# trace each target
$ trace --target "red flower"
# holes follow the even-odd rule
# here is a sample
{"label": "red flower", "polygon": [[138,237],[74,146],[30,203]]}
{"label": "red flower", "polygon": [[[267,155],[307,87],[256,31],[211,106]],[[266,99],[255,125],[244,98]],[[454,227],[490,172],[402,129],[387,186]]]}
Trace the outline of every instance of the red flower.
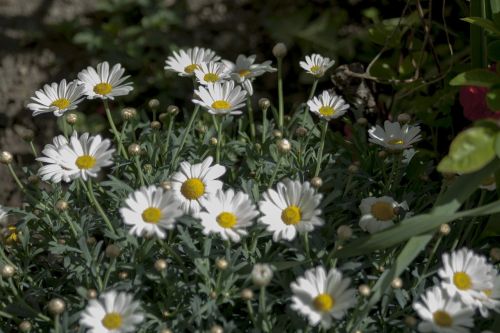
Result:
{"label": "red flower", "polygon": [[470,86],[465,86],[460,89],[460,93],[459,100],[463,108],[465,118],[466,118],[472,121],[481,119],[488,118],[500,119],[500,112],[495,112],[490,109],[487,105],[485,99],[489,89],[484,87]]}

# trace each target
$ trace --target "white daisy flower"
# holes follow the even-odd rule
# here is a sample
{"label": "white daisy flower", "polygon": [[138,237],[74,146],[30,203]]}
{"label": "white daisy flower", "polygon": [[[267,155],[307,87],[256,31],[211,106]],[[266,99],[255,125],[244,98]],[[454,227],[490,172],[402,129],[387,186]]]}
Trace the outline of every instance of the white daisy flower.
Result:
{"label": "white daisy flower", "polygon": [[32,103],[27,104],[27,108],[33,111],[33,116],[45,113],[52,113],[58,117],[62,116],[66,111],[76,109],[78,104],[85,98],[84,93],[84,88],[78,84],[76,80],[67,84],[65,78],[59,83],[53,83],[50,85],[46,84],[43,88],[35,92],[36,97],[31,97]]}
{"label": "white daisy flower", "polygon": [[496,182],[495,177],[493,174],[482,181],[480,186],[479,186],[480,188],[488,191],[492,191],[496,190]]}
{"label": "white daisy flower", "polygon": [[475,302],[475,298],[479,298],[483,296],[483,290],[492,290],[495,273],[492,265],[488,264],[485,257],[476,254],[466,248],[462,248],[449,254],[445,252],[442,257],[443,267],[439,269],[438,273],[442,280],[442,285],[447,291],[450,296],[458,295],[461,301],[471,307]]}
{"label": "white daisy flower", "polygon": [[184,214],[177,199],[172,192],[166,192],[161,188],[154,186],[148,187],[142,187],[137,191],[131,193],[125,201],[125,205],[120,210],[124,223],[133,226],[128,233],[140,236],[151,236],[155,235],[159,238],[163,239],[166,235],[165,230],[170,230],[174,228],[176,219]]}
{"label": "white daisy flower", "polygon": [[374,233],[388,228],[394,225],[394,221],[397,217],[397,208],[401,208],[408,212],[409,208],[406,202],[399,203],[389,196],[384,196],[382,197],[369,197],[362,200],[359,206],[362,215],[359,222],[360,228],[370,233]]}
{"label": "white daisy flower", "polygon": [[492,282],[494,287],[491,289],[482,290],[482,292],[479,297],[475,297],[475,301],[473,305],[474,308],[478,308],[481,314],[485,318],[489,316],[489,311],[492,310],[500,313],[500,276],[497,271],[496,271]]}
{"label": "white daisy flower", "polygon": [[208,198],[201,201],[205,211],[200,212],[198,216],[201,220],[204,234],[217,233],[225,240],[230,240],[238,243],[242,237],[248,234],[245,229],[252,225],[254,218],[259,214],[255,206],[248,195],[242,192],[235,192],[231,189],[225,191],[219,190],[214,194],[208,196]]}
{"label": "white daisy flower", "polygon": [[0,226],[7,227],[7,217],[8,215],[6,210],[0,204]]}
{"label": "white daisy flower", "polygon": [[399,122],[391,122],[387,120],[384,123],[384,128],[378,125],[369,129],[369,141],[391,150],[402,150],[412,148],[413,144],[421,140],[420,130],[419,126],[412,126],[405,124],[402,128]]}
{"label": "white daisy flower", "polygon": [[192,99],[193,103],[197,104],[207,109],[208,112],[215,115],[220,115],[229,114],[238,115],[242,113],[239,109],[245,106],[246,92],[239,86],[235,86],[234,81],[226,81],[224,82],[219,82],[206,86],[207,87],[201,86],[194,92],[198,99]]}
{"label": "white daisy flower", "polygon": [[135,301],[133,295],[123,292],[117,292],[113,290],[100,295],[99,300],[90,300],[87,306],[81,315],[80,324],[88,329],[87,333],[117,333],[136,332],[140,323],[144,320],[144,316],[140,311],[140,306],[139,302]]}
{"label": "white daisy flower", "polygon": [[305,61],[300,61],[300,66],[308,73],[318,78],[323,76],[327,70],[335,64],[335,60],[331,60],[318,54],[313,54],[305,57]]}
{"label": "white daisy flower", "polygon": [[277,70],[271,66],[272,61],[266,61],[260,64],[254,63],[257,56],[253,55],[247,57],[241,54],[236,58],[236,63],[226,60],[222,60],[222,61],[231,73],[231,78],[238,83],[243,85],[244,88],[250,96],[253,95],[253,89],[252,82],[254,78],[262,75],[267,72],[274,72]]}
{"label": "white daisy flower", "polygon": [[403,157],[402,162],[405,164],[409,164],[417,152],[415,149],[411,148],[409,149],[405,149],[403,152]]}
{"label": "white daisy flower", "polygon": [[208,85],[213,84],[217,82],[222,82],[225,80],[229,79],[229,74],[225,65],[220,62],[209,62],[200,64],[198,69],[195,69],[195,74],[197,79],[200,84],[204,85]]}
{"label": "white daisy flower", "polygon": [[304,277],[299,277],[296,281],[291,283],[291,288],[293,292],[291,308],[308,317],[310,324],[314,326],[319,324],[326,329],[331,328],[333,319],[340,320],[346,315],[347,310],[356,305],[355,289],[348,289],[351,279],[342,277],[342,273],[336,269],[330,269],[327,274],[325,269],[321,266],[305,271]]}
{"label": "white daisy flower", "polygon": [[97,65],[97,70],[90,66],[83,70],[77,75],[83,85],[88,99],[100,98],[101,99],[114,99],[114,97],[128,95],[133,89],[131,82],[124,83],[130,76],[123,76],[125,69],[119,64],[115,64],[112,68],[110,73],[109,68],[109,63],[106,61]]}
{"label": "white daisy flower", "polygon": [[319,97],[314,97],[310,100],[307,103],[310,111],[316,114],[320,117],[327,120],[335,119],[341,117],[346,113],[349,108],[349,106],[342,97],[336,95],[325,90]]}
{"label": "white daisy flower", "polygon": [[287,179],[277,184],[277,190],[269,189],[263,195],[263,200],[259,202],[259,210],[263,215],[259,221],[267,226],[267,230],[273,233],[273,240],[278,241],[282,239],[289,240],[293,240],[296,236],[297,232],[301,233],[311,231],[317,226],[322,226],[324,222],[319,216],[322,210],[318,208],[323,195],[317,193],[311,186],[309,182],[302,183],[298,181],[292,181]]}
{"label": "white daisy flower", "polygon": [[209,49],[195,47],[184,50],[179,50],[179,52],[174,51],[173,56],[169,56],[166,61],[166,66],[163,68],[166,70],[177,72],[179,76],[193,76],[196,69],[200,68],[201,64],[211,62],[215,62],[221,59],[215,53],[215,52]]}
{"label": "white daisy flower", "polygon": [[427,290],[424,296],[422,296],[422,301],[414,303],[413,307],[423,321],[418,327],[419,331],[424,332],[449,333],[466,333],[471,331],[468,329],[474,327],[473,318],[474,311],[470,308],[461,303],[459,299],[455,297],[451,297],[439,285]]}
{"label": "white daisy flower", "polygon": [[86,180],[90,177],[96,177],[101,168],[108,166],[112,164],[112,155],[115,149],[111,148],[111,142],[107,139],[103,140],[100,135],[90,137],[89,133],[84,133],[79,138],[77,133],[73,132],[69,142],[62,136],[55,137],[52,145],[47,145],[42,152],[43,156],[36,159],[47,164],[39,169],[39,174],[43,180],[50,180],[56,184],[62,180],[68,182],[73,179],[80,178]]}
{"label": "white daisy flower", "polygon": [[171,179],[173,191],[180,202],[182,210],[187,214],[195,216],[200,212],[201,208],[200,200],[207,199],[210,194],[214,194],[222,188],[223,182],[217,179],[225,173],[226,168],[218,164],[211,166],[214,158],[208,157],[201,163],[192,165],[185,161],[180,164],[180,171],[174,174]]}

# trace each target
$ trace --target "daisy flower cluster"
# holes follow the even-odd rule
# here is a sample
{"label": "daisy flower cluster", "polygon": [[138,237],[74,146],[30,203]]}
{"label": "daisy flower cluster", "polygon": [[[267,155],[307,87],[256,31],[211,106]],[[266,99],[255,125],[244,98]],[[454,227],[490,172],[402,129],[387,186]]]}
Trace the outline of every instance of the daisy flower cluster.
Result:
{"label": "daisy flower cluster", "polygon": [[[269,59],[258,63],[256,55],[239,55],[234,62],[220,57],[211,49],[199,47],[176,50],[165,61],[166,76],[192,79],[192,90],[186,93],[187,106],[164,105],[154,98],[144,107],[122,107],[121,98],[134,89],[122,65],[103,62],[80,72],[75,80],[48,84],[36,93],[27,107],[33,115],[50,114],[63,118],[64,129],[38,152],[32,141],[34,164],[16,170],[17,158],[6,151],[0,157],[25,197],[22,208],[0,208],[0,330],[15,331],[116,333],[135,332],[307,332],[465,332],[490,328],[492,313],[500,311],[499,249],[490,245],[491,234],[483,233],[485,212],[498,212],[492,190],[497,180],[493,166],[481,176],[461,175],[460,192],[470,197],[462,212],[450,211],[458,201],[442,202],[457,192],[451,176],[441,182],[434,171],[435,160],[418,144],[426,135],[425,126],[410,124],[412,118],[403,113],[388,119],[374,119],[360,110],[350,94],[326,79],[336,61],[318,54],[307,55],[296,65],[310,85],[309,97],[298,103],[288,103],[283,94],[283,61],[287,51],[282,43],[272,49],[278,63],[275,69]],[[103,104],[110,131],[76,131],[74,111],[86,100],[98,100]],[[267,73],[278,76],[277,101],[263,97],[256,84],[257,78]],[[491,261],[467,248],[449,252],[460,245],[477,243],[490,250]],[[427,289],[437,253],[443,254],[435,285]],[[430,207],[435,201],[442,207],[438,215]],[[432,255],[423,251],[430,242]]]}

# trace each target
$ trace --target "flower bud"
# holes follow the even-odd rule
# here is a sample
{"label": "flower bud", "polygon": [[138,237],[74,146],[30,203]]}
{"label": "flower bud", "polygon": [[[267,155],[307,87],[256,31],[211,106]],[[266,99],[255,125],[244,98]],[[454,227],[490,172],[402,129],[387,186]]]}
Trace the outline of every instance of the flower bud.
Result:
{"label": "flower bud", "polygon": [[202,124],[198,124],[195,128],[195,130],[201,134],[202,134],[206,133],[208,129],[207,126],[206,126]]}
{"label": "flower bud", "polygon": [[11,265],[7,264],[6,264],[2,266],[1,271],[1,276],[4,278],[11,278],[15,273],[15,267]]}
{"label": "flower bud", "polygon": [[259,98],[258,104],[261,110],[267,110],[270,106],[271,104],[269,99],[267,98],[261,98],[260,100]]}
{"label": "flower bud", "polygon": [[173,331],[167,328],[165,328],[161,330],[160,333],[173,333]]}
{"label": "flower bud", "polygon": [[87,244],[91,246],[96,244],[97,242],[96,238],[92,236],[90,238],[89,236],[86,240]]}
{"label": "flower bud", "polygon": [[120,255],[121,251],[120,247],[114,244],[111,244],[107,246],[105,250],[105,253],[108,258],[116,258]]}
{"label": "flower bud", "polygon": [[133,119],[137,114],[137,112],[135,108],[128,107],[121,109],[121,116],[124,121],[127,121]]}
{"label": "flower bud", "polygon": [[58,298],[53,298],[48,304],[48,310],[51,314],[55,315],[59,315],[63,313],[65,311],[65,307],[66,307],[65,303],[62,299]]}
{"label": "flower bud", "polygon": [[226,270],[229,265],[229,264],[226,259],[222,258],[217,258],[215,264],[217,268],[217,269],[222,270]]}
{"label": "flower bud", "polygon": [[21,322],[18,327],[21,332],[27,332],[31,331],[32,327],[32,325],[29,321],[25,320]]}
{"label": "flower bud", "polygon": [[72,126],[76,124],[78,120],[78,115],[74,113],[70,113],[66,115],[65,119],[67,123],[68,124]]}
{"label": "flower bud", "polygon": [[28,128],[23,127],[19,126],[16,131],[20,137],[24,140],[28,142],[33,141],[34,135],[34,131]]}
{"label": "flower bud", "polygon": [[28,178],[28,182],[33,185],[37,185],[40,181],[40,177],[37,175],[30,175]]}
{"label": "flower bud", "polygon": [[359,167],[357,165],[353,164],[350,164],[348,168],[348,172],[351,174],[355,174],[359,172]]}
{"label": "flower bud", "polygon": [[368,120],[366,118],[362,117],[361,117],[357,119],[356,122],[358,125],[365,126],[368,124]]}
{"label": "flower bud", "polygon": [[144,164],[143,168],[145,173],[149,174],[152,173],[153,169],[153,166],[150,164]]}
{"label": "flower bud", "polygon": [[382,150],[378,152],[378,157],[382,159],[385,159],[387,157],[388,153],[386,151]]}
{"label": "flower bud", "polygon": [[500,261],[500,248],[494,247],[495,248],[491,248],[490,253],[489,252],[490,257],[493,262],[497,262]]}
{"label": "flower bud", "polygon": [[13,157],[11,153],[7,151],[2,151],[0,154],[0,163],[8,165],[6,164],[8,164],[12,163]]}
{"label": "flower bud", "polygon": [[402,124],[406,124],[410,122],[411,120],[411,116],[409,114],[405,113],[402,113],[397,116],[397,121]]}
{"label": "flower bud", "polygon": [[166,191],[170,191],[172,188],[172,183],[169,181],[162,181],[160,184],[161,187]]}
{"label": "flower bud", "polygon": [[133,143],[128,146],[128,153],[132,156],[139,156],[141,153],[141,148],[139,144]]}
{"label": "flower bud", "polygon": [[319,188],[323,185],[323,181],[320,177],[316,176],[311,179],[311,184],[314,188],[318,189]]}
{"label": "flower bud", "polygon": [[163,259],[159,259],[155,261],[154,266],[155,270],[159,272],[166,270],[167,266],[167,261]]}
{"label": "flower bud", "polygon": [[160,105],[160,103],[158,99],[152,99],[148,101],[148,107],[152,110],[156,110]]}
{"label": "flower bud", "polygon": [[223,327],[222,327],[218,325],[215,325],[211,327],[210,332],[211,333],[222,333],[224,332]]}
{"label": "flower bud", "polygon": [[261,287],[269,285],[272,279],[273,275],[273,273],[270,265],[266,264],[255,264],[251,273],[252,280],[255,285]]}
{"label": "flower bud", "polygon": [[353,232],[351,227],[347,225],[342,225],[338,227],[337,232],[338,238],[343,241],[347,240],[351,238]]}
{"label": "flower bud", "polygon": [[168,120],[169,114],[165,113],[161,113],[159,116],[159,121],[163,123],[164,123]]}
{"label": "flower bud", "polygon": [[241,291],[241,298],[246,301],[251,300],[254,298],[254,294],[252,290],[248,288],[246,288]]}
{"label": "flower bud", "polygon": [[63,200],[60,200],[56,202],[55,206],[56,210],[61,211],[66,211],[69,207],[69,205],[67,201]]}
{"label": "flower bud", "polygon": [[92,299],[96,299],[97,297],[97,291],[94,289],[88,289],[87,292],[87,299],[91,300]]}
{"label": "flower bud", "polygon": [[304,127],[299,127],[295,130],[295,134],[299,137],[304,137],[308,134],[308,130]]}
{"label": "flower bud", "polygon": [[415,317],[407,315],[406,317],[405,315],[404,321],[405,325],[409,327],[413,327],[417,325],[417,319]]}
{"label": "flower bud", "polygon": [[273,137],[278,139],[283,137],[283,133],[279,130],[274,130],[273,129],[272,134]]}
{"label": "flower bud", "polygon": [[210,144],[215,146],[216,144],[217,146],[218,142],[217,138],[213,137],[211,137],[209,141]]}
{"label": "flower bud", "polygon": [[399,289],[403,287],[403,282],[401,278],[397,277],[391,282],[391,284],[392,288],[397,289]]}
{"label": "flower bud", "polygon": [[261,144],[257,143],[256,142],[254,146],[256,150],[257,151],[261,151],[262,147]]}
{"label": "flower bud", "polygon": [[175,116],[179,113],[179,108],[177,106],[173,105],[170,105],[167,107],[167,111],[170,115]]}
{"label": "flower bud", "polygon": [[151,129],[156,130],[160,129],[161,127],[161,123],[158,121],[152,121],[150,124]]}
{"label": "flower bud", "polygon": [[118,273],[118,278],[121,280],[126,280],[129,276],[128,272],[124,271],[122,271]]}
{"label": "flower bud", "polygon": [[275,44],[275,45],[272,50],[273,55],[277,58],[280,59],[285,57],[287,53],[287,48],[285,44],[280,42],[280,43]]}
{"label": "flower bud", "polygon": [[282,140],[278,140],[277,145],[278,151],[283,154],[286,154],[290,152],[292,148],[292,146],[289,140],[285,139],[280,139]]}
{"label": "flower bud", "polygon": [[450,233],[451,229],[450,225],[445,223],[446,224],[441,224],[439,228],[439,233],[444,236],[448,235]]}
{"label": "flower bud", "polygon": [[365,284],[361,284],[358,288],[359,293],[363,296],[366,297],[370,296],[371,292],[371,288],[367,285]]}

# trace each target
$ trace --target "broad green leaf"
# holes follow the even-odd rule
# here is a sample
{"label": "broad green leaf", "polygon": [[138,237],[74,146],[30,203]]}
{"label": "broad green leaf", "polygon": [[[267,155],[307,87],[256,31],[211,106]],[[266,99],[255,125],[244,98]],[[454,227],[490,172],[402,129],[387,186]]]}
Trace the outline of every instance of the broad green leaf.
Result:
{"label": "broad green leaf", "polygon": [[462,19],[462,20],[472,24],[480,27],[492,33],[500,36],[500,30],[495,24],[493,21],[484,18],[478,17],[467,17]]}
{"label": "broad green leaf", "polygon": [[470,71],[464,72],[459,74],[450,81],[450,85],[455,86],[461,86],[468,85],[486,87],[490,87],[495,84],[500,84],[500,76],[488,70],[484,69],[475,69]]}
{"label": "broad green leaf", "polygon": [[486,100],[487,104],[490,109],[495,111],[500,112],[500,89],[497,88],[488,92],[486,96]]}
{"label": "broad green leaf", "polygon": [[477,171],[494,159],[495,155],[494,145],[495,141],[495,132],[489,128],[481,127],[472,127],[462,132],[451,142],[449,154],[439,163],[437,168],[439,172],[460,173],[468,173]]}

